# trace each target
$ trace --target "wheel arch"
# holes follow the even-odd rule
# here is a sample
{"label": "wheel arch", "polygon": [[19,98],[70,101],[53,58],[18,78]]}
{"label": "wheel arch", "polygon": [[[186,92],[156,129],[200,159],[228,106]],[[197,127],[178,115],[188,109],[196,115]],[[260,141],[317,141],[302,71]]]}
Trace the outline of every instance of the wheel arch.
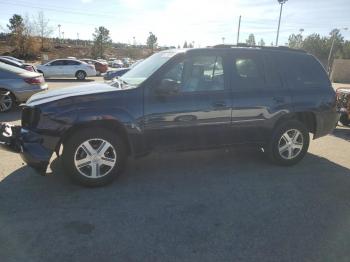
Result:
{"label": "wheel arch", "polygon": [[64,132],[58,144],[57,145],[55,150],[57,155],[59,155],[60,147],[76,132],[77,132],[82,129],[87,128],[94,128],[98,127],[100,128],[104,128],[117,134],[122,137],[122,138],[125,142],[126,147],[127,151],[127,155],[131,155],[133,151],[132,149],[131,142],[129,138],[129,136],[125,127],[122,123],[117,120],[92,120],[94,121],[89,121],[85,122],[77,123],[72,126]]}
{"label": "wheel arch", "polygon": [[77,70],[75,73],[75,77],[77,77],[77,75],[79,72],[83,72],[85,75],[86,76],[87,76],[87,72],[85,70],[81,69]]}
{"label": "wheel arch", "polygon": [[295,112],[286,114],[280,117],[276,122],[274,126],[274,128],[279,125],[283,122],[290,120],[297,120],[304,124],[307,129],[310,133],[315,134],[317,129],[317,122],[315,113],[311,111],[303,111],[301,112]]}
{"label": "wheel arch", "polygon": [[10,92],[11,95],[15,98],[15,102],[18,102],[18,98],[15,93],[8,89],[1,86],[0,87],[0,92]]}

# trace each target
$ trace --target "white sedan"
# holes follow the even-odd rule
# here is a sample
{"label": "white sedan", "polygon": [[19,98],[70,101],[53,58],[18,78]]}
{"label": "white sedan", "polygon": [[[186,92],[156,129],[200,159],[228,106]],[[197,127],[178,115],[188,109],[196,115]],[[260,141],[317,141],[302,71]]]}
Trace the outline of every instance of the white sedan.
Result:
{"label": "white sedan", "polygon": [[56,77],[75,77],[79,80],[84,80],[88,76],[96,76],[96,71],[94,65],[91,65],[76,59],[57,59],[49,62],[45,64],[37,66],[38,72],[42,73],[45,78]]}

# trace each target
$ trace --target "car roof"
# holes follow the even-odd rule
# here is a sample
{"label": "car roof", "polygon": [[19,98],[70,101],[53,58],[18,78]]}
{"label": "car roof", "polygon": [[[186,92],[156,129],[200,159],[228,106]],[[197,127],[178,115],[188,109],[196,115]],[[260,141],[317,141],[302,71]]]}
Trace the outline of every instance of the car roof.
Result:
{"label": "car roof", "polygon": [[170,49],[162,51],[162,52],[167,53],[165,52],[185,53],[189,53],[203,52],[208,51],[208,52],[216,50],[222,51],[233,52],[245,51],[252,52],[280,52],[294,54],[308,54],[306,51],[298,49],[294,49],[284,46],[280,46],[276,47],[272,46],[257,46],[235,45],[216,45],[216,46],[201,48],[192,48],[174,49]]}
{"label": "car roof", "polygon": [[22,63],[15,60],[10,59],[6,57],[0,57],[0,61],[5,61],[11,64],[19,66],[22,66]]}
{"label": "car roof", "polygon": [[5,71],[16,74],[22,74],[28,72],[30,72],[21,68],[6,64],[2,62],[0,62],[0,69],[1,71]]}

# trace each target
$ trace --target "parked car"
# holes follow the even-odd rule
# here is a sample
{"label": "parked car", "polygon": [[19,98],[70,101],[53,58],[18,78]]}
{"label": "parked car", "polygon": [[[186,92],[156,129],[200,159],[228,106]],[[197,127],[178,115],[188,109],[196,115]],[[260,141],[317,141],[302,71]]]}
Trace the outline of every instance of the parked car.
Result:
{"label": "parked car", "polygon": [[104,76],[104,80],[107,80],[108,81],[121,76],[123,75],[131,69],[129,68],[119,68],[119,69],[107,71],[107,72]]}
{"label": "parked car", "polygon": [[21,63],[25,63],[25,61],[20,59],[14,58],[16,57],[8,56],[0,56],[1,58],[5,58],[16,61]]}
{"label": "parked car", "polygon": [[340,113],[340,122],[345,126],[350,126],[350,89],[344,88],[339,88],[336,90],[337,100],[337,106]]}
{"label": "parked car", "polygon": [[8,58],[2,57],[0,57],[0,62],[13,66],[21,68],[29,71],[36,72],[37,72],[37,68],[34,65],[22,63],[15,60],[13,60]]}
{"label": "parked car", "polygon": [[92,76],[96,76],[96,71],[94,65],[87,64],[81,61],[73,59],[56,59],[45,64],[37,66],[38,72],[42,73],[45,78],[58,77],[75,77],[79,80],[83,80],[87,77]]}
{"label": "parked car", "polygon": [[124,67],[124,63],[120,60],[114,60],[111,65],[112,67],[117,68],[123,68]]}
{"label": "parked car", "polygon": [[254,145],[262,149],[271,160],[280,165],[293,165],[303,159],[309,147],[309,133],[313,134],[314,139],[324,136],[331,132],[339,118],[336,108],[335,92],[322,66],[313,56],[302,51],[285,48],[236,48],[228,46],[198,49],[168,50],[154,54],[111,84],[101,83],[57,90],[32,96],[23,109],[22,118],[22,136],[19,127],[7,128],[7,134],[13,132],[11,143],[7,143],[6,148],[14,150],[20,145],[22,158],[30,165],[41,172],[45,171],[53,152],[59,152],[59,148],[63,144],[62,162],[67,174],[83,185],[96,186],[111,182],[115,176],[123,170],[128,156],[139,157],[156,150],[187,150],[224,147],[246,144]]}
{"label": "parked car", "polygon": [[34,94],[42,91],[47,90],[48,87],[44,79],[41,74],[34,72],[30,72],[26,70],[16,67],[0,62],[0,112],[5,112],[11,110],[16,103],[25,102],[30,96]]}
{"label": "parked car", "polygon": [[128,68],[120,68],[115,70],[111,70],[106,73],[104,77],[104,80],[108,81],[121,76],[127,72],[131,69],[133,68],[141,62],[144,60],[139,60],[134,63]]}
{"label": "parked car", "polygon": [[109,58],[108,61],[108,65],[111,66],[112,66],[112,63],[116,60],[118,59],[116,58]]}
{"label": "parked car", "polygon": [[101,73],[106,73],[108,69],[108,65],[107,63],[92,59],[79,59],[82,61],[88,64],[91,64],[95,66],[95,69],[98,75],[103,74]]}

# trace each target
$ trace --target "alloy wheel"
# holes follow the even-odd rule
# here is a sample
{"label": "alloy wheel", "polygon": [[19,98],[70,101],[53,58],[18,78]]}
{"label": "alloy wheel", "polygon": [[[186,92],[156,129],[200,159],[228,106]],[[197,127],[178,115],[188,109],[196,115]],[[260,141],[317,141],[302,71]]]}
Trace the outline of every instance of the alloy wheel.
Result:
{"label": "alloy wheel", "polygon": [[10,94],[3,94],[5,95],[0,95],[0,111],[3,112],[7,111],[11,108],[13,104],[13,100]]}
{"label": "alloy wheel", "polygon": [[77,149],[74,155],[74,164],[79,173],[84,176],[90,178],[94,179],[103,177],[110,173],[116,164],[117,156],[116,151],[112,144],[107,141],[103,139],[98,138],[94,138],[86,141],[81,144]]}
{"label": "alloy wheel", "polygon": [[290,129],[285,132],[281,137],[278,144],[278,150],[281,157],[287,160],[290,160],[296,158],[301,152],[303,148],[304,144],[304,139],[302,134],[299,130],[295,129]]}

